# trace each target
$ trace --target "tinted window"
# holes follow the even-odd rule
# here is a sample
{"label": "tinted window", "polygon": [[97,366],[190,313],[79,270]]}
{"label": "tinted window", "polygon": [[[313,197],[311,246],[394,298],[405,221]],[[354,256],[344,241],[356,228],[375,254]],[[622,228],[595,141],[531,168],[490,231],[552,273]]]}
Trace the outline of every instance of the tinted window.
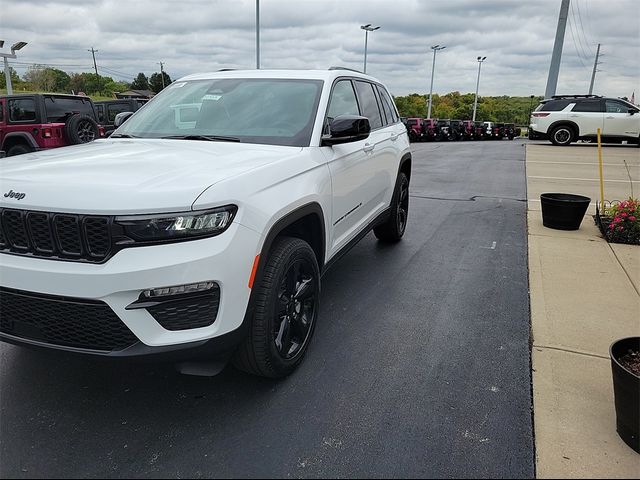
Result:
{"label": "tinted window", "polygon": [[2,103],[0,103],[0,121],[3,121],[4,118],[3,111],[4,108]]}
{"label": "tinted window", "polygon": [[542,108],[535,110],[538,111],[561,111],[571,103],[573,103],[577,100],[571,99],[559,99],[553,100],[547,102],[543,104]]}
{"label": "tinted window", "polygon": [[107,104],[108,115],[108,119],[110,123],[114,122],[115,118],[118,113],[130,111],[132,110],[128,103],[118,103],[114,104]]}
{"label": "tinted window", "polygon": [[333,90],[327,117],[331,119],[341,115],[360,115],[356,98],[351,82],[347,80],[343,80],[336,83]]}
{"label": "tinted window", "polygon": [[605,100],[606,108],[606,113],[628,113],[629,106],[621,102],[613,100]]}
{"label": "tinted window", "polygon": [[579,102],[573,107],[572,111],[577,112],[602,112],[601,105],[601,100],[595,100],[589,99],[591,100],[583,100]]}
{"label": "tinted window", "polygon": [[419,122],[415,119],[409,119],[407,122],[407,124],[411,126],[419,124],[417,123]]}
{"label": "tinted window", "polygon": [[9,101],[9,120],[16,122],[20,122],[35,121],[36,117],[35,102],[33,98],[27,98],[23,99],[14,99]]}
{"label": "tinted window", "polygon": [[367,82],[355,81],[356,88],[361,105],[362,115],[368,118],[372,129],[380,128],[382,125],[382,120],[375,95],[373,89],[373,85]]}
{"label": "tinted window", "polygon": [[377,88],[381,99],[381,102],[385,115],[387,118],[388,123],[396,123],[398,120],[395,111],[391,105],[391,101],[387,93],[384,88],[378,86]]}
{"label": "tinted window", "polygon": [[74,114],[81,114],[90,116],[91,118],[95,118],[93,107],[90,99],[78,98],[50,97],[45,97],[44,101],[48,123],[64,123],[68,117]]}
{"label": "tinted window", "polygon": [[104,123],[105,116],[104,109],[105,111],[105,106],[100,104],[96,104],[95,106],[98,118],[98,122],[100,123]]}

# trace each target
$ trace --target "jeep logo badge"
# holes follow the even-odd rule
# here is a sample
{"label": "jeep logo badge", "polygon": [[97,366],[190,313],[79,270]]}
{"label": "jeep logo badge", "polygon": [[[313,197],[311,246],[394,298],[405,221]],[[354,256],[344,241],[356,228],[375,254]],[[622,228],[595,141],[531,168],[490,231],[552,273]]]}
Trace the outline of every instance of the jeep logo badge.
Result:
{"label": "jeep logo badge", "polygon": [[17,200],[22,200],[26,195],[25,193],[13,192],[15,191],[11,190],[3,195],[6,198],[14,198]]}

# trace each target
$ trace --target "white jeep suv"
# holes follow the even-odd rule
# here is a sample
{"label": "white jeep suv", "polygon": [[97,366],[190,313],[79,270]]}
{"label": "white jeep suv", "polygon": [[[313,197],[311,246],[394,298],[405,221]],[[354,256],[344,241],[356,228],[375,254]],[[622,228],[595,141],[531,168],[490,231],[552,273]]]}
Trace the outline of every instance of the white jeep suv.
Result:
{"label": "white jeep suv", "polygon": [[407,135],[388,90],[373,78],[354,71],[334,68],[326,71],[228,71],[187,76],[169,86],[117,129],[109,139],[2,160],[0,210],[0,338],[11,343],[111,357],[166,359],[179,363],[185,373],[193,373],[203,364],[191,361],[205,359],[219,369],[230,357],[241,370],[270,378],[290,374],[304,357],[318,317],[321,276],[332,262],[372,229],[381,241],[396,242],[403,236],[407,222],[411,157]]}
{"label": "white jeep suv", "polygon": [[640,143],[640,118],[638,107],[621,99],[607,98],[591,95],[574,95],[570,96],[555,96],[542,102],[532,114],[530,119],[529,134],[529,139],[548,139],[555,145],[565,146],[580,139],[587,140],[596,140],[598,127],[601,131],[601,137],[603,141],[616,142]]}

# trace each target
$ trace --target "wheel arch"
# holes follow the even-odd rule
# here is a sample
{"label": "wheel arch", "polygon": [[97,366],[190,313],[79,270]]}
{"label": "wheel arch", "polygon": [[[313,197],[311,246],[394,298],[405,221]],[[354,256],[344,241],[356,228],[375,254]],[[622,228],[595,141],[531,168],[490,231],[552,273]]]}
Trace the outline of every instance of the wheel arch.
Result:
{"label": "wheel arch", "polygon": [[570,120],[562,119],[564,120],[558,120],[550,125],[547,131],[550,136],[555,129],[561,126],[567,126],[572,129],[576,137],[576,141],[580,135],[580,130],[578,124]]}
{"label": "wheel arch", "polygon": [[12,132],[5,135],[1,149],[7,151],[12,147],[18,144],[25,144],[36,150],[40,147],[35,140],[32,135],[26,132]]}

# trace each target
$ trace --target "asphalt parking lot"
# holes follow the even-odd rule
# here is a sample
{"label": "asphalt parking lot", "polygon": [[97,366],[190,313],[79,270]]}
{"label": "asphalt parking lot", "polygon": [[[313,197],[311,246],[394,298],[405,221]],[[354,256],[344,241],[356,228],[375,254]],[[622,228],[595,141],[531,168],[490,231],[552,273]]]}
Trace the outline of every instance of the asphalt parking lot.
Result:
{"label": "asphalt parking lot", "polygon": [[0,343],[0,477],[432,477],[533,477],[534,451],[532,435],[526,213],[526,185],[523,140],[498,141],[414,144],[409,223],[404,240],[395,246],[382,246],[371,233],[324,276],[321,312],[315,335],[304,363],[293,376],[278,382],[251,377],[229,368],[215,378],[183,377],[167,366],[125,365],[31,351]]}

